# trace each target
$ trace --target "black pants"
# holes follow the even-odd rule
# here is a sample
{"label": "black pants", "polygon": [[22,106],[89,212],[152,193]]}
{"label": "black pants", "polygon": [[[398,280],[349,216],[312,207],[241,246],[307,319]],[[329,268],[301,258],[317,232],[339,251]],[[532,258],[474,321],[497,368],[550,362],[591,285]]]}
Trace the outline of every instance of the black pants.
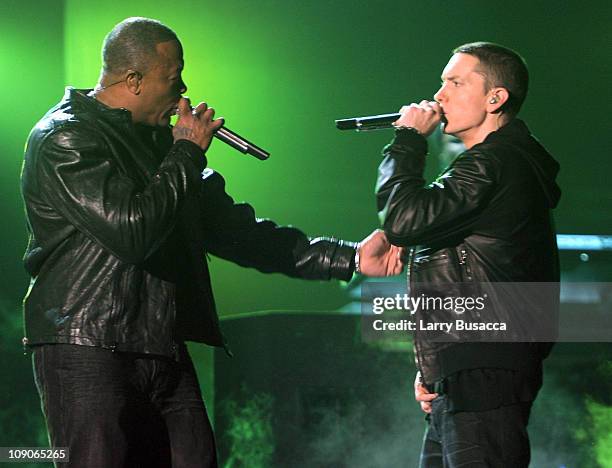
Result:
{"label": "black pants", "polygon": [[432,411],[428,417],[429,423],[424,437],[419,468],[527,468],[530,460],[530,450],[527,427],[531,403],[523,403],[506,406],[487,411],[451,413],[447,411],[447,396],[443,395],[432,401]]}
{"label": "black pants", "polygon": [[217,467],[213,432],[202,400],[198,382],[192,362],[185,347],[180,349],[180,361],[116,352],[96,347],[58,344],[36,346],[33,356],[35,378],[47,424],[51,445],[55,447],[68,447],[70,460],[61,467],[97,468],[146,467]]}

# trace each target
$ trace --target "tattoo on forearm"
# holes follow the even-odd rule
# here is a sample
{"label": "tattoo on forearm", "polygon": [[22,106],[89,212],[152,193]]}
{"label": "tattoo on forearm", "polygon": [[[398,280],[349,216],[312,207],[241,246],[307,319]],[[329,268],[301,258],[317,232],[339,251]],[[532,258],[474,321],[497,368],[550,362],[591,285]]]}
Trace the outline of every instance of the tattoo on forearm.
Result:
{"label": "tattoo on forearm", "polygon": [[192,135],[192,130],[191,128],[183,127],[174,127],[173,132],[174,139],[175,141],[181,139],[191,139]]}

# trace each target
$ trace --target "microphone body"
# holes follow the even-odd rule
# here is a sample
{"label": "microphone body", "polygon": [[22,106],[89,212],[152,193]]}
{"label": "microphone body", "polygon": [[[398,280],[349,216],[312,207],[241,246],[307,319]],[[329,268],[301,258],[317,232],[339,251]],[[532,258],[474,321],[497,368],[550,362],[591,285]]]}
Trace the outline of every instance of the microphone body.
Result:
{"label": "microphone body", "polygon": [[[271,154],[226,127],[220,127],[213,135],[213,136],[244,154],[248,154],[255,157],[260,160],[267,160]],[[174,112],[174,115],[179,115],[178,106]],[[192,114],[194,111],[192,108]]]}
{"label": "microphone body", "polygon": [[225,127],[221,127],[215,132],[213,136],[241,152],[244,154],[249,154],[261,160],[267,160],[271,154]]}
{"label": "microphone body", "polygon": [[402,115],[399,113],[394,113],[390,114],[383,114],[371,116],[357,117],[335,120],[336,127],[341,130],[346,130],[367,131],[393,128],[392,123],[399,119]]}

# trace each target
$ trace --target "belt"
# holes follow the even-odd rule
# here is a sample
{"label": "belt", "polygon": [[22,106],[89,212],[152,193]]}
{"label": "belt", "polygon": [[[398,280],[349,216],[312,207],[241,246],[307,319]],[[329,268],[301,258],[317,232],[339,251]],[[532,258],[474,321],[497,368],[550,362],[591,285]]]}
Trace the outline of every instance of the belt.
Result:
{"label": "belt", "polygon": [[437,393],[438,395],[442,395],[446,393],[447,387],[447,383],[446,379],[442,379],[442,380],[437,381],[432,384],[427,384],[426,386],[428,390],[432,393]]}

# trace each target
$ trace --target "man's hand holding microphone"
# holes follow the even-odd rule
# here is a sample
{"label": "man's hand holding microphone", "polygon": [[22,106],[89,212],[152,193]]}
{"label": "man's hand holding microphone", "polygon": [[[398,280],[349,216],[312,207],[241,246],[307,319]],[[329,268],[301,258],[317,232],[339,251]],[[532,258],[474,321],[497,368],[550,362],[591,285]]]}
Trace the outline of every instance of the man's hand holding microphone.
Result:
{"label": "man's hand holding microphone", "polygon": [[402,116],[392,124],[396,128],[412,128],[425,137],[429,136],[441,122],[443,112],[441,107],[437,102],[433,101],[422,100],[419,104],[414,103],[402,107],[399,112]]}
{"label": "man's hand holding microphone", "polygon": [[213,136],[216,131],[223,126],[224,122],[223,118],[214,119],[214,109],[208,107],[206,103],[201,102],[195,108],[191,109],[189,98],[185,97],[181,97],[179,101],[177,110],[178,120],[172,131],[175,142],[181,139],[185,139],[191,141],[201,147],[203,151],[206,151],[210,145]]}

